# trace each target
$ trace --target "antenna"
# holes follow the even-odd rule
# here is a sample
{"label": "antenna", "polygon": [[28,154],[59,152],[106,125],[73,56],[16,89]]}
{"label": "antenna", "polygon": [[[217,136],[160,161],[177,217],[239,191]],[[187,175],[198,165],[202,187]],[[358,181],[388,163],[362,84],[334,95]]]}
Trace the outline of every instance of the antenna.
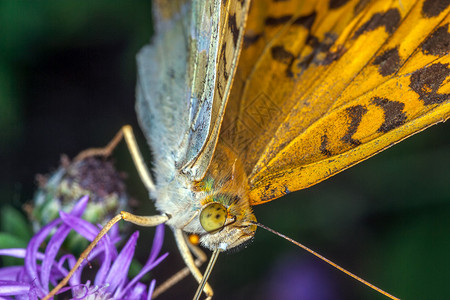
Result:
{"label": "antenna", "polygon": [[266,230],[276,235],[281,237],[298,246],[302,248],[312,254],[331,265],[341,271],[350,276],[358,281],[375,290],[389,298],[395,300],[400,300],[400,299],[390,294],[370,283],[349,271],[340,266],[328,259],[309,248],[302,244],[264,225],[257,222],[253,222],[251,223]]}

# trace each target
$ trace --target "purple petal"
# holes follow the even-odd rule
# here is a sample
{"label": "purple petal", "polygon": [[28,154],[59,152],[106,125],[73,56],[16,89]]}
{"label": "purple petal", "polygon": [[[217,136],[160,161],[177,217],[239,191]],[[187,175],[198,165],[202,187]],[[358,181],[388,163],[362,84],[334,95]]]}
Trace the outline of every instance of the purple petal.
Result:
{"label": "purple petal", "polygon": [[156,227],[156,230],[153,242],[149,260],[152,261],[154,261],[159,253],[162,247],[164,236],[164,224],[161,224]]}
{"label": "purple petal", "polygon": [[[81,284],[77,286],[73,286],[71,287],[72,291],[72,294],[76,294],[73,299],[83,299],[88,295],[89,291],[89,289],[90,281],[88,280],[86,284]],[[80,289],[83,289],[82,293],[81,293]]]}
{"label": "purple petal", "polygon": [[[108,241],[108,236],[103,236],[107,238],[105,240],[104,238],[100,241],[101,247],[95,247],[91,252],[89,255],[88,260],[84,260],[79,267],[75,273],[74,273],[69,282],[71,284],[81,284],[81,278],[82,272],[85,266],[88,265],[88,261],[92,261],[96,259],[98,255],[104,254],[105,250],[104,246],[105,247],[107,248],[109,252],[113,251],[112,259],[113,259],[117,256],[115,247],[109,243],[104,243]],[[71,269],[74,265],[76,261],[75,256],[73,259],[73,263],[69,265]],[[105,265],[106,272],[109,270],[109,266]],[[103,266],[103,264],[100,269],[101,272]],[[101,281],[100,284],[102,284]]]}
{"label": "purple petal", "polygon": [[107,275],[110,268],[113,257],[112,253],[111,248],[113,248],[112,250],[115,250],[115,247],[111,244],[107,243],[103,243],[104,247],[104,254],[102,262],[98,271],[97,272],[94,282],[95,285],[99,285],[105,282],[105,278]]}
{"label": "purple petal", "polygon": [[[82,197],[75,205],[70,213],[60,212],[60,217],[42,228],[30,241],[27,249],[0,249],[0,255],[5,255],[25,258],[25,267],[19,266],[4,268],[0,268],[0,296],[13,295],[18,299],[37,299],[46,295],[49,284],[55,285],[58,279],[66,275],[69,271],[63,266],[68,264],[69,268],[74,266],[76,259],[72,254],[63,255],[59,260],[55,261],[59,250],[70,231],[73,229],[91,242],[99,234],[99,229],[92,224],[80,218],[86,207],[89,197]],[[129,239],[119,254],[114,244],[120,240],[120,236],[118,226],[112,227],[109,233],[102,238],[99,247],[95,247],[89,255],[89,259],[100,258],[100,268],[96,273],[95,284],[105,291],[108,287],[110,293],[114,293],[115,298],[131,298],[142,299],[151,297],[155,286],[155,280],[148,287],[139,281],[144,275],[158,264],[168,255],[167,253],[158,258],[162,245],[164,233],[164,225],[159,225],[156,230],[152,248],[149,258],[137,276],[127,284],[128,278],[128,272],[135,250],[137,240],[139,233],[135,232]],[[67,290],[82,286],[80,278],[83,269],[88,261],[84,261],[69,282],[70,286],[66,288]],[[45,255],[37,251],[49,234],[53,232],[56,227],[56,231],[52,236],[45,250]],[[15,278],[16,281],[2,280],[2,278],[9,279]],[[42,264],[38,264],[38,260],[42,261]],[[0,299],[7,299],[1,296]]]}
{"label": "purple petal", "polygon": [[[38,250],[40,246],[45,239],[53,229],[55,227],[61,222],[58,218],[45,226],[31,239],[29,243],[26,251],[25,260],[25,267],[27,272],[27,276],[31,278],[35,279],[39,278],[37,273],[37,269],[36,258]],[[47,293],[46,291],[38,280],[35,280],[34,283],[38,291],[39,296],[43,297]]]}
{"label": "purple petal", "polygon": [[20,296],[15,298],[19,298],[21,300],[39,300],[37,294],[37,292],[35,286],[32,286],[30,289],[29,293],[26,295]]}
{"label": "purple petal", "polygon": [[[108,235],[106,235],[101,239],[100,244],[103,244],[103,249],[100,249],[97,247],[88,255],[91,260],[99,254],[103,254],[103,260],[101,266],[96,275],[95,284],[101,284],[104,280],[107,274],[111,264],[112,259],[113,259],[117,256],[117,252],[115,248],[111,243]],[[92,224],[80,218],[75,217],[71,214],[68,214],[61,212],[60,215],[63,222],[73,228],[77,232],[84,237],[90,241],[94,240],[100,230]],[[110,234],[114,235],[115,242],[121,239],[118,233],[118,227],[114,226],[111,230]],[[76,273],[76,278],[72,282],[79,282],[79,277],[81,276],[81,272],[85,264],[83,264]]]}
{"label": "purple petal", "polygon": [[76,259],[74,255],[70,254],[65,254],[67,255],[63,255],[59,260],[57,264],[57,269],[64,275],[66,275],[69,271],[65,268],[63,266],[66,261],[71,269],[75,264],[76,263]]}
{"label": "purple petal", "polygon": [[27,283],[21,283],[13,281],[4,280],[0,280],[0,294],[1,296],[14,295],[27,294],[29,291],[31,286]]}
{"label": "purple petal", "polygon": [[159,254],[161,248],[164,235],[164,224],[162,224],[157,226],[155,235],[151,252],[149,258],[141,270],[127,285],[121,293],[120,296],[126,295],[127,291],[131,289],[136,282],[137,282],[147,273],[162,261],[169,254],[167,253],[162,256],[156,261],[154,261],[157,254]]}
{"label": "purple petal", "polygon": [[63,222],[72,228],[81,235],[85,238],[90,241],[93,241],[99,232],[99,229],[94,225],[78,217],[66,213],[61,211],[60,216]]}
{"label": "purple petal", "polygon": [[[71,230],[73,226],[69,224],[65,223],[60,226],[49,242],[45,252],[45,258],[42,263],[41,278],[42,285],[47,289],[49,283],[50,277],[51,267],[52,267],[57,254],[62,244]],[[89,196],[83,196],[74,206],[70,213],[71,216],[76,217],[80,217],[83,213],[87,206],[89,200]]]}
{"label": "purple petal", "polygon": [[30,280],[30,279],[27,272],[25,267],[23,268],[21,269],[23,270],[19,270],[19,272],[16,279],[17,279],[18,282],[29,282]]}
{"label": "purple petal", "polygon": [[133,288],[133,284],[134,286],[142,277],[156,266],[163,260],[167,257],[169,253],[165,253],[155,261],[153,262],[152,263],[149,259],[147,262],[143,267],[139,273],[128,283],[119,296],[123,297],[128,291],[129,290]]}
{"label": "purple petal", "polygon": [[[67,259],[67,261],[70,269],[74,266],[76,262],[76,258],[71,254],[66,254],[60,258],[57,264],[56,268],[60,271],[63,276],[67,275],[69,271],[63,267],[63,265]],[[70,286],[71,285],[76,285],[80,283],[80,276],[78,276],[77,277],[78,273],[77,271],[71,278],[69,281]],[[54,285],[56,284],[52,282],[53,286]]]}
{"label": "purple petal", "polygon": [[[118,224],[116,224],[110,229],[108,234],[110,237],[110,238],[112,241],[118,239],[116,240],[121,240],[119,228]],[[102,228],[104,226],[98,225]]]}
{"label": "purple petal", "polygon": [[71,230],[71,228],[65,224],[62,224],[55,233],[50,240],[46,248],[45,253],[45,258],[42,263],[41,276],[41,282],[43,287],[47,290],[49,285],[50,277],[50,272],[52,267],[55,262],[56,256],[62,244]]}
{"label": "purple petal", "polygon": [[[8,249],[0,249],[0,255],[15,257],[20,258],[25,258],[26,254],[26,249],[20,248],[10,248]],[[37,252],[36,255],[37,260],[43,260],[45,257],[43,253]]]}
{"label": "purple petal", "polygon": [[[27,272],[27,276],[34,280],[34,283],[37,289],[38,296],[43,297],[47,292],[47,285],[45,288],[40,281],[35,279],[39,278],[37,272],[37,267],[36,260],[39,247],[46,238],[50,233],[61,221],[60,219],[56,219],[45,226],[31,239],[28,245],[25,257],[25,265]],[[76,216],[81,215],[83,212],[87,202],[87,198],[83,197],[74,207],[71,213]]]}
{"label": "purple petal", "polygon": [[149,286],[149,290],[147,298],[147,300],[151,300],[152,296],[153,293],[155,288],[156,282],[156,281],[157,280],[153,279],[150,284]]}
{"label": "purple petal", "polygon": [[[128,299],[143,299],[146,295],[147,294],[146,292],[147,288],[145,284],[141,283],[138,283],[126,296],[125,298]],[[123,299],[123,297],[118,298],[121,299]],[[117,299],[117,297],[114,298]]]}
{"label": "purple petal", "polygon": [[111,293],[115,291],[113,290],[119,291],[121,290],[120,286],[127,278],[129,267],[133,257],[138,236],[140,232],[136,231],[131,236],[111,267],[107,277],[106,276],[105,283],[111,284],[109,289]]}
{"label": "purple petal", "polygon": [[[61,212],[61,218],[65,224],[69,224],[78,233],[90,241],[93,241],[100,231],[97,227],[90,223],[80,218],[74,217],[65,213]],[[98,251],[104,251],[106,256],[108,260],[112,257],[116,257],[116,249],[111,243],[109,236],[107,234],[98,242],[104,247],[103,250],[96,247],[89,255],[90,258],[94,258],[98,253]],[[104,261],[101,268],[107,270],[109,267],[109,261]]]}
{"label": "purple petal", "polygon": [[0,280],[9,280],[17,278],[18,275],[21,270],[23,270],[23,266],[9,266],[11,267],[6,267],[0,268]]}
{"label": "purple petal", "polygon": [[20,258],[24,258],[26,254],[26,249],[20,248],[11,248],[7,249],[0,249],[0,255],[7,256],[15,257]]}
{"label": "purple petal", "polygon": [[75,204],[70,213],[71,215],[80,217],[84,212],[87,206],[87,204],[89,200],[89,196],[87,195],[79,199],[79,201]]}
{"label": "purple petal", "polygon": [[[118,254],[117,255],[117,250],[114,245],[118,241],[121,239],[119,235],[118,228],[118,224],[115,224],[110,230],[107,235],[105,235],[106,239],[101,239],[106,241],[104,245],[105,251],[101,265],[97,272],[96,277],[94,283],[95,285],[99,285],[105,282],[105,278],[107,275],[113,259],[117,258]],[[112,239],[117,240],[113,242]]]}

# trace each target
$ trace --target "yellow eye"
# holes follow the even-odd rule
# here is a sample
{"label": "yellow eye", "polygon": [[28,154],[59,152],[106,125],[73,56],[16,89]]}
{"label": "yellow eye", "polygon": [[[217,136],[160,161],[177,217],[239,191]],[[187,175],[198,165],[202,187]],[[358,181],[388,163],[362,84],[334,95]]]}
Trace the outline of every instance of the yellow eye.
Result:
{"label": "yellow eye", "polygon": [[202,226],[205,230],[209,232],[213,232],[220,229],[224,226],[227,216],[227,210],[225,206],[219,203],[211,203],[203,209],[200,215],[200,222]]}

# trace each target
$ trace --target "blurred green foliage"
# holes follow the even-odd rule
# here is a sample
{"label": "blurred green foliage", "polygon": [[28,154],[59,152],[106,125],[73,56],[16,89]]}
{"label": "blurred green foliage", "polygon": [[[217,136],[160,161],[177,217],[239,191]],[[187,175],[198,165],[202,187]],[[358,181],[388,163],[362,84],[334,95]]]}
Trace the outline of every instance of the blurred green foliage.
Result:
{"label": "blurred green foliage", "polygon": [[[13,248],[26,248],[27,245],[33,234],[32,232],[31,225],[25,217],[21,213],[21,212],[12,207],[8,205],[4,205],[0,213],[1,220],[0,225],[0,249]],[[3,256],[0,260],[5,265],[11,266],[12,265],[18,265],[23,264],[23,259],[18,259],[18,258]]]}

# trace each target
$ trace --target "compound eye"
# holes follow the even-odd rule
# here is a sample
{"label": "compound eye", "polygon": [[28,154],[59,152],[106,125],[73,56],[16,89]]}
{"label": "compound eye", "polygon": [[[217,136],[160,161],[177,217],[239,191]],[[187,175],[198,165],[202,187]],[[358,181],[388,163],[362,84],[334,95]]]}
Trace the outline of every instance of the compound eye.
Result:
{"label": "compound eye", "polygon": [[225,206],[219,203],[211,203],[204,208],[200,214],[200,221],[201,225],[206,231],[211,233],[220,229],[224,226],[227,218],[227,210]]}

